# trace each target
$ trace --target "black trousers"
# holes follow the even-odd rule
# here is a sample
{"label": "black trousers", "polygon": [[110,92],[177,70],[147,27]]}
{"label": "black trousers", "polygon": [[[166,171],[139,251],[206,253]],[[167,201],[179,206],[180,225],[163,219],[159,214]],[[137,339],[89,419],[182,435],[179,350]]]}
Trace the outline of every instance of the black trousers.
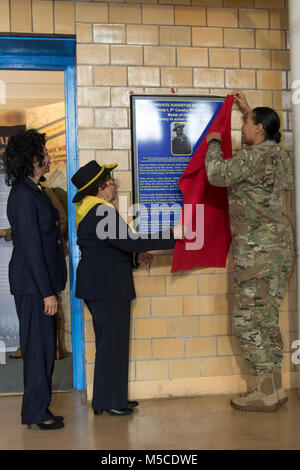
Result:
{"label": "black trousers", "polygon": [[56,346],[56,315],[50,317],[44,313],[44,301],[40,295],[14,295],[15,302],[20,324],[20,344],[23,360],[24,386],[24,391],[21,416],[22,416],[22,424],[34,424],[43,422],[49,420],[51,417],[48,410],[51,401],[52,383],[52,377],[54,366]]}
{"label": "black trousers", "polygon": [[128,372],[129,350],[130,318],[130,313],[131,301],[104,301],[84,300],[92,316],[96,340],[96,350],[93,393],[92,405],[93,409],[116,409],[127,408],[128,396]]}

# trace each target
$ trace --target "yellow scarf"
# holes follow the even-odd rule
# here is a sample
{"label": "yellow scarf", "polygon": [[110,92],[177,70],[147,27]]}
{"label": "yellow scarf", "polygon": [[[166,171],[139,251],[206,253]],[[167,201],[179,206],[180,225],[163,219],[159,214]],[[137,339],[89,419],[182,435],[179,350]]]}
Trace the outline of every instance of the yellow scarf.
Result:
{"label": "yellow scarf", "polygon": [[85,196],[80,202],[75,205],[75,221],[76,231],[78,228],[79,224],[81,221],[94,206],[98,204],[104,204],[109,206],[115,209],[113,205],[113,204],[110,203],[104,200],[94,196]]}

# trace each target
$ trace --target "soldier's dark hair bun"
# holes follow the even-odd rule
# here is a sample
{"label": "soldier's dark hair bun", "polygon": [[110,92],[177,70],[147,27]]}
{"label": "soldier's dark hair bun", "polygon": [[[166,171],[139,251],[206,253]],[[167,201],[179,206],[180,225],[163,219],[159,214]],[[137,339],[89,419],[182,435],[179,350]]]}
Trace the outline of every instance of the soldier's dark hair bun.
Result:
{"label": "soldier's dark hair bun", "polygon": [[264,107],[257,107],[252,110],[254,123],[257,124],[262,123],[265,133],[266,139],[273,140],[278,143],[281,141],[281,133],[279,132],[280,126],[280,119],[278,115],[272,108]]}

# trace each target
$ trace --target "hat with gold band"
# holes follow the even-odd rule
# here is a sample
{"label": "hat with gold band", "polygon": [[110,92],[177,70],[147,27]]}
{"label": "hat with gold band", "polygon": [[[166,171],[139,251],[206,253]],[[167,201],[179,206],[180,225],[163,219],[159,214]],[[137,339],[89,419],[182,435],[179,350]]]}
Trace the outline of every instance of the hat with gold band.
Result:
{"label": "hat with gold band", "polygon": [[107,176],[113,169],[117,167],[117,163],[106,165],[99,165],[94,159],[82,167],[75,173],[71,179],[72,183],[77,187],[77,193],[74,197],[72,201],[74,203],[81,201],[100,180]]}

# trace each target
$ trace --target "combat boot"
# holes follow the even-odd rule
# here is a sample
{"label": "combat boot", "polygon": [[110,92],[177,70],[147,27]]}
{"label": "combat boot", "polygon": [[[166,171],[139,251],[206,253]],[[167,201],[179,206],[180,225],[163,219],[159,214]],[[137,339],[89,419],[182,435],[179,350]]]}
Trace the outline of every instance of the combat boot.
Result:
{"label": "combat boot", "polygon": [[280,405],[283,405],[287,403],[288,399],[285,391],[282,386],[282,378],[281,369],[279,368],[274,368],[273,371],[274,383],[277,396],[278,400]]}
{"label": "combat boot", "polygon": [[254,391],[250,392],[238,397],[231,399],[231,406],[236,409],[242,411],[258,411],[269,412],[277,410],[280,406],[277,396],[275,388],[273,374],[272,372],[268,372],[263,374],[256,377],[256,387]]}

